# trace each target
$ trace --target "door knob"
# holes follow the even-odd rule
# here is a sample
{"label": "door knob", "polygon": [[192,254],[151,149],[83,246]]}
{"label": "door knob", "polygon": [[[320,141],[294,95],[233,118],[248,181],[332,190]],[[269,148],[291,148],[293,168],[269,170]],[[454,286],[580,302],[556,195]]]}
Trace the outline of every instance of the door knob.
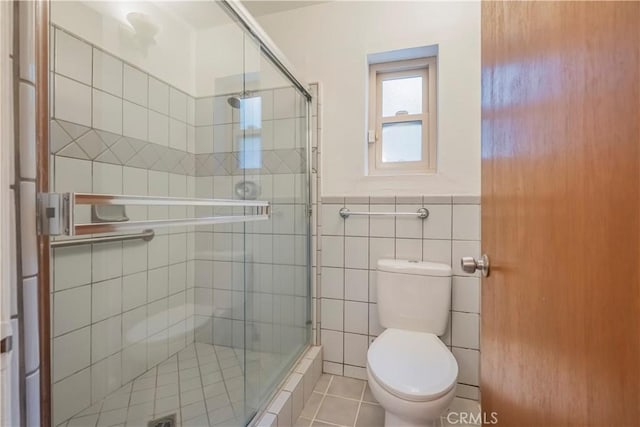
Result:
{"label": "door knob", "polygon": [[490,265],[488,255],[484,254],[478,259],[471,257],[461,257],[461,267],[464,272],[472,274],[476,272],[476,270],[480,270],[483,276],[486,277],[489,275],[489,271]]}

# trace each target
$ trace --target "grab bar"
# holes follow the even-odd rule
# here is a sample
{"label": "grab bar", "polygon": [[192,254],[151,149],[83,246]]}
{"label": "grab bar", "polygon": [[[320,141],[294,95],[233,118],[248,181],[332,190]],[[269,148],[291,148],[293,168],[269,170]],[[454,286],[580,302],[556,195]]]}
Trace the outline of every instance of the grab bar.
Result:
{"label": "grab bar", "polygon": [[[122,231],[136,229],[149,229],[161,227],[217,224],[266,220],[270,218],[271,210],[269,201],[183,198],[79,193],[39,193],[38,198],[38,233],[45,235],[66,235],[70,236]],[[190,218],[129,221],[120,221],[93,223],[75,223],[75,205],[121,205],[184,206],[233,207],[254,208],[253,213],[248,215],[245,208],[244,215],[195,217]]]}
{"label": "grab bar", "polygon": [[129,234],[109,236],[77,239],[72,239],[52,241],[50,246],[53,248],[60,248],[99,243],[107,243],[121,241],[128,241],[141,239],[147,242],[152,240],[155,236],[155,232],[149,229],[139,233]]}
{"label": "grab bar", "polygon": [[352,215],[382,216],[416,216],[421,219],[426,219],[429,215],[429,210],[425,208],[419,208],[416,213],[396,212],[352,212],[347,208],[341,208],[339,211],[339,215],[344,219],[348,218]]}

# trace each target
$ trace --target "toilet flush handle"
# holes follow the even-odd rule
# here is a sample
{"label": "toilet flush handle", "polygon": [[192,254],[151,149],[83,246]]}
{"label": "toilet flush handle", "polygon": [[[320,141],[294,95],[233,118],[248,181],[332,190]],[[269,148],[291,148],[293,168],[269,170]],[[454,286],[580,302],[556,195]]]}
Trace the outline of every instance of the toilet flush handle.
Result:
{"label": "toilet flush handle", "polygon": [[480,270],[483,276],[486,277],[489,275],[490,269],[490,264],[488,256],[484,254],[478,259],[471,257],[461,257],[461,267],[464,272],[471,274],[476,272],[476,270]]}

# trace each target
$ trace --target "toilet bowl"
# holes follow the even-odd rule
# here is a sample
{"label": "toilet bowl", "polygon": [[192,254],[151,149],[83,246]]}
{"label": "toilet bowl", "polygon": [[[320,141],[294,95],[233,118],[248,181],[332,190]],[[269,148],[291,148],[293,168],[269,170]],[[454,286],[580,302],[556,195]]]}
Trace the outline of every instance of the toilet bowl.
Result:
{"label": "toilet bowl", "polygon": [[458,373],[458,365],[452,353],[438,337],[445,332],[450,305],[451,269],[448,265],[426,262],[416,262],[401,260],[379,260],[377,276],[378,308],[381,325],[388,328],[372,342],[367,354],[367,375],[372,393],[385,411],[385,427],[441,426],[440,417],[444,414],[454,398]]}

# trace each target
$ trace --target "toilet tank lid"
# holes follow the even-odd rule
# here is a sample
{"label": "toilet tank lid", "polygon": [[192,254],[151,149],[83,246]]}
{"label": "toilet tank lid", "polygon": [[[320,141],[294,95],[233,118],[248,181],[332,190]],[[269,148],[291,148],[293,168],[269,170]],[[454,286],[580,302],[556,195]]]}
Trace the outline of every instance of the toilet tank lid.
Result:
{"label": "toilet tank lid", "polygon": [[446,264],[425,261],[421,261],[390,259],[379,259],[377,265],[377,269],[380,271],[418,275],[442,277],[447,277],[452,275],[452,271],[450,266]]}

